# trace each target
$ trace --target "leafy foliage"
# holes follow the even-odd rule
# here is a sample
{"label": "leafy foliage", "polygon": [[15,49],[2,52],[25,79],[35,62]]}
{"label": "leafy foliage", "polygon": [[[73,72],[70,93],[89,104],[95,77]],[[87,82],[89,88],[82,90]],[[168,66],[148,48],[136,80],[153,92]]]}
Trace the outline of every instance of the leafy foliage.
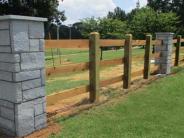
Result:
{"label": "leafy foliage", "polygon": [[178,27],[178,31],[181,33],[184,33],[184,1],[182,0],[171,0],[173,1],[169,0],[148,0],[148,6],[149,6],[155,10],[155,11],[160,12],[166,13],[171,12],[173,12],[177,14],[177,17],[178,15],[180,19],[180,23]]}
{"label": "leafy foliage", "polygon": [[62,21],[66,20],[66,18],[63,11],[58,11],[57,6],[58,8],[59,2],[58,0],[0,0],[0,15],[12,14],[15,15],[23,15],[30,16],[43,17],[48,18],[50,22],[55,22],[59,24]]}
{"label": "leafy foliage", "polygon": [[177,30],[178,18],[175,13],[170,12],[168,13],[158,13],[152,9],[148,7],[144,7],[146,8],[142,8],[136,11],[135,14],[132,19],[129,23],[130,25],[130,29],[131,31],[137,39],[138,38],[143,39],[146,33],[151,33],[154,35],[155,32],[174,32]]}
{"label": "leafy foliage", "polygon": [[96,18],[87,18],[83,20],[82,21],[81,29],[80,29],[82,33],[85,38],[88,38],[90,33],[93,32],[99,32],[101,34],[101,38],[105,38],[103,39],[109,38],[113,38],[115,39],[120,38],[124,38],[124,36],[127,32],[127,25],[125,21],[117,20],[119,19],[102,18],[94,19]]}
{"label": "leafy foliage", "polygon": [[107,16],[107,18],[113,19],[117,19],[123,21],[127,20],[126,19],[126,15],[125,11],[120,8],[121,7],[116,7],[113,12],[109,12]]}

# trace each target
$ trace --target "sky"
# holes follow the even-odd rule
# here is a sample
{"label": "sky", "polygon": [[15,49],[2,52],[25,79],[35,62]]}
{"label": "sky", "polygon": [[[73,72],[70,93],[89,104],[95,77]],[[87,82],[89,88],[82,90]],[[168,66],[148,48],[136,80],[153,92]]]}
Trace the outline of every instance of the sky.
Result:
{"label": "sky", "polygon": [[[94,16],[95,17],[103,17],[107,15],[108,11],[113,11],[115,7],[119,6],[120,7],[127,12],[129,12],[134,8],[136,7],[136,4],[138,0],[63,0],[65,1],[61,2],[60,1],[59,10],[63,11],[64,9],[67,20],[63,23],[67,25],[70,24],[72,24],[76,22],[80,21],[80,19],[84,19],[85,18]],[[140,3],[141,7],[146,5],[147,4],[147,0],[140,0]]]}

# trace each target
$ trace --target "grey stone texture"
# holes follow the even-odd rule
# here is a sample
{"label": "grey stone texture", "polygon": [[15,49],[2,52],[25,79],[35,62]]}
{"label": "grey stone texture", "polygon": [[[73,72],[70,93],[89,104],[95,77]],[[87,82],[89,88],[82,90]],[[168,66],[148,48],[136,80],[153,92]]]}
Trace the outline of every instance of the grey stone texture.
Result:
{"label": "grey stone texture", "polygon": [[171,73],[172,61],[172,55],[173,39],[173,35],[175,34],[171,33],[167,33],[168,32],[164,33],[156,33],[156,39],[159,40],[163,40],[163,44],[161,45],[159,45],[155,46],[155,52],[160,52],[161,54],[160,58],[158,59],[156,59],[156,64],[159,65],[159,73],[162,74],[169,74]]}
{"label": "grey stone texture", "polygon": [[1,131],[11,136],[18,137],[25,136],[35,131],[43,128],[47,126],[46,109],[45,86],[44,53],[44,26],[43,22],[47,20],[43,18],[38,18],[22,16],[17,16],[10,15],[6,16],[0,16],[0,131]]}

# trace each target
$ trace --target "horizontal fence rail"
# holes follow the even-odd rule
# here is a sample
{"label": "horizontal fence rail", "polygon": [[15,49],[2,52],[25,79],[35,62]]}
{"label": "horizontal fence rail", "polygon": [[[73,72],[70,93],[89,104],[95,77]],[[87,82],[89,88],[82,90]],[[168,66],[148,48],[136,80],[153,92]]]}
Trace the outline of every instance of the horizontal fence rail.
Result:
{"label": "horizontal fence rail", "polygon": [[[46,73],[47,77],[52,76],[59,74],[73,73],[76,72],[84,71],[89,70],[89,62],[84,62],[86,63],[78,63],[69,65],[65,65],[61,66],[53,67],[46,68]],[[117,58],[119,59],[106,60],[100,61],[100,67],[105,67],[117,65],[123,65],[124,63],[124,58]],[[131,59],[133,59],[133,61],[139,61],[144,60],[144,56],[135,56]],[[160,57],[160,53],[156,53],[151,55],[151,59],[155,59],[156,57],[156,59]]]}
{"label": "horizontal fence rail", "polygon": [[[54,75],[85,71],[89,70],[89,85],[79,87],[68,90],[63,91],[56,94],[50,95],[47,98],[48,105],[51,105],[60,100],[65,99],[82,94],[89,93],[90,101],[93,102],[98,101],[99,97],[99,87],[105,87],[112,84],[119,82],[123,82],[123,86],[126,90],[131,86],[131,82],[132,78],[138,77],[142,76],[145,80],[150,78],[150,74],[158,71],[158,66],[151,67],[151,59],[155,60],[160,58],[162,56],[160,52],[150,53],[154,45],[159,46],[163,45],[163,40],[152,40],[152,35],[147,35],[145,40],[132,40],[132,35],[126,35],[126,39],[124,40],[100,39],[99,34],[97,33],[92,33],[89,40],[85,39],[75,40],[46,40],[45,49],[56,48],[71,48],[89,49],[89,62],[73,64],[69,65],[55,67],[47,68],[46,73],[47,77]],[[100,47],[113,47],[111,46],[124,47],[124,57],[108,60],[100,60]],[[116,76],[106,80],[100,80],[100,68],[112,66],[116,65],[123,65],[122,70],[124,71],[122,75]],[[177,39],[173,39],[173,42],[176,46],[176,50],[174,51],[175,57],[175,66],[178,66],[180,62],[184,62],[184,60],[180,58],[180,53],[184,48],[180,46],[183,41],[184,43],[184,39],[180,38],[182,37],[178,35]],[[140,56],[133,56],[132,51],[134,46],[145,46],[144,50],[144,55]],[[136,71],[132,72],[132,61],[136,62],[137,61],[144,61],[144,65],[141,70]],[[123,51],[122,54],[123,56]]]}
{"label": "horizontal fence rail", "polygon": [[[89,40],[87,39],[74,39],[70,40],[46,40],[45,43],[45,48],[47,49],[54,48],[75,49],[89,49]],[[105,39],[101,39],[100,42],[100,47],[121,47],[125,46],[125,40],[117,40]],[[133,48],[135,46],[142,46],[146,45],[146,40],[133,40],[132,44]],[[160,40],[155,40],[151,43],[154,45],[161,45],[162,43],[162,41]]]}

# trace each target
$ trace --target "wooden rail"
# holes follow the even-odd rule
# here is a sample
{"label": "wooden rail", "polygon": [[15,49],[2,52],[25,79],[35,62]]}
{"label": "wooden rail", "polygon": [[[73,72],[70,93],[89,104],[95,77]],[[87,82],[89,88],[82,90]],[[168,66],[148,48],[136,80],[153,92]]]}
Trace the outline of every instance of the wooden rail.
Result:
{"label": "wooden rail", "polygon": [[184,42],[184,39],[182,39],[181,42]]}
{"label": "wooden rail", "polygon": [[[87,39],[73,39],[71,40],[46,40],[45,43],[45,47],[46,49],[55,48],[74,49],[79,49],[77,48],[84,49],[89,49],[89,40]],[[111,46],[121,47],[125,46],[125,40],[117,40],[105,39],[101,39],[99,42],[100,47],[113,47]],[[132,42],[132,46],[142,46],[146,45],[146,40],[133,40]],[[161,45],[162,43],[162,41],[160,40],[154,40],[152,44],[155,45]]]}
{"label": "wooden rail", "polygon": [[88,93],[90,89],[89,90],[89,85],[85,85],[87,86],[82,86],[75,88],[67,90],[60,92],[47,96],[47,106],[49,106],[53,105],[58,102],[64,99],[67,99],[81,94]]}
{"label": "wooden rail", "polygon": [[177,43],[177,39],[173,39],[173,44],[176,44]]}
{"label": "wooden rail", "polygon": [[[89,93],[90,89],[90,86],[88,85],[84,85],[86,86],[82,86],[75,88],[63,91],[47,96],[47,106],[49,106],[53,105],[58,102],[62,100],[70,98],[78,95],[85,94]],[[119,82],[123,82],[124,75],[119,75],[121,76],[117,76],[106,80],[102,80],[100,83],[100,87],[106,87],[106,86],[114,84]],[[140,71],[136,71],[132,73],[132,77],[134,78],[142,76],[143,72],[143,70],[138,70]],[[154,68],[156,67],[152,68],[154,70],[157,68]]]}
{"label": "wooden rail", "polygon": [[[76,88],[57,93],[58,94],[48,96],[47,100],[49,105],[51,105],[60,100],[71,97],[81,94],[89,92],[90,102],[94,102],[99,100],[99,93],[100,87],[104,87],[118,82],[123,82],[123,89],[127,89],[131,87],[131,79],[135,77],[141,76],[145,79],[149,79],[150,75],[153,70],[155,71],[158,67],[152,67],[150,62],[152,58],[156,59],[160,57],[160,53],[151,54],[151,49],[154,44],[158,46],[163,44],[163,41],[159,40],[152,40],[152,35],[147,35],[145,40],[133,40],[131,35],[126,35],[126,39],[122,40],[100,39],[100,35],[97,33],[92,33],[89,40],[86,39],[82,40],[46,40],[46,48],[84,48],[89,49],[89,62],[69,65],[59,67],[51,68],[46,69],[47,76],[57,75],[59,73],[69,73],[73,72],[89,70],[89,85],[83,86]],[[124,57],[118,59],[106,60],[100,61],[100,47],[112,47],[110,46],[124,47]],[[123,75],[118,76],[105,80],[100,81],[100,67],[106,67],[114,65],[121,65],[124,64],[122,67]],[[176,44],[176,52],[175,50],[176,56],[175,64],[177,67],[178,63],[176,62],[180,61],[179,57],[181,42],[184,42],[184,40],[179,37],[172,42]],[[134,46],[145,46],[145,52],[144,56],[132,56],[132,51]],[[132,73],[132,61],[136,61],[141,59],[144,63],[144,67],[140,70]]]}

